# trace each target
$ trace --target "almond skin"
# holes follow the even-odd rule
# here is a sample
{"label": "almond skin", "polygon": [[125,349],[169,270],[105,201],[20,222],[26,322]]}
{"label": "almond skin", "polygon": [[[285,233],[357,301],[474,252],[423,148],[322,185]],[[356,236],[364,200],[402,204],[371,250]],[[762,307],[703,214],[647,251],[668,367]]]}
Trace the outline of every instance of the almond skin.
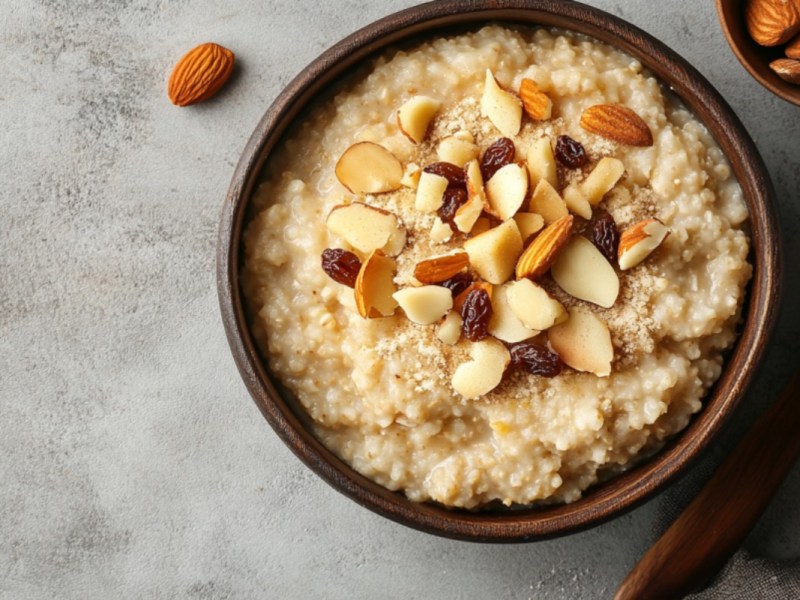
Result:
{"label": "almond skin", "polygon": [[552,114],[552,101],[545,93],[540,90],[535,81],[525,78],[520,82],[519,95],[523,105],[523,109],[530,118],[537,121],[550,119]]}
{"label": "almond skin", "polygon": [[785,53],[788,58],[800,59],[800,35],[798,35],[785,47]]}
{"label": "almond skin", "polygon": [[608,139],[633,146],[648,147],[653,145],[652,133],[646,123],[632,110],[625,106],[617,104],[602,104],[589,107],[582,114],[580,122],[581,127],[587,131]]}
{"label": "almond skin", "polygon": [[567,215],[552,223],[539,234],[523,252],[516,265],[516,279],[527,277],[534,280],[546,273],[554,261],[558,253],[566,244],[570,238],[575,218],[571,215]]}
{"label": "almond skin", "polygon": [[774,46],[782,44],[790,40],[800,29],[800,5],[794,0],[748,0],[745,10],[745,20],[749,34],[759,44],[765,46]]}
{"label": "almond skin", "polygon": [[777,75],[789,83],[800,84],[800,60],[786,58],[772,61],[769,66]]}
{"label": "almond skin", "polygon": [[414,277],[419,281],[426,284],[439,283],[451,278],[468,266],[469,262],[468,256],[466,252],[459,252],[457,253],[435,257],[422,261],[416,265],[414,272]]}
{"label": "almond skin", "polygon": [[171,102],[178,106],[186,106],[207,100],[217,93],[230,77],[233,69],[235,57],[233,52],[215,43],[208,42],[200,45],[191,50],[180,59],[173,69],[168,84],[168,95]]}

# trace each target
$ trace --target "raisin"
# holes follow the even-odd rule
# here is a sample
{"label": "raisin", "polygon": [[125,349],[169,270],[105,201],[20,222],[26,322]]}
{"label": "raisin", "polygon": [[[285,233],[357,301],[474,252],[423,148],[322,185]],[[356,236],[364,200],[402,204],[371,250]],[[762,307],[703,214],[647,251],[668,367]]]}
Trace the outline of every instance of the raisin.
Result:
{"label": "raisin", "polygon": [[461,310],[463,335],[469,340],[475,342],[484,339],[488,334],[489,323],[493,313],[490,297],[486,291],[482,289],[474,289],[468,293]]}
{"label": "raisin", "polygon": [[448,180],[449,186],[460,187],[466,187],[466,176],[464,170],[456,165],[448,162],[436,162],[427,166],[422,170],[425,172],[434,174],[445,178]]}
{"label": "raisin", "polygon": [[591,241],[611,264],[617,263],[617,256],[620,237],[616,224],[613,218],[610,214],[606,213],[601,216],[594,222],[591,232]]}
{"label": "raisin", "polygon": [[564,365],[559,356],[540,345],[529,342],[520,342],[509,347],[512,365],[529,373],[546,377],[553,377],[561,373]]}
{"label": "raisin", "polygon": [[570,137],[565,135],[561,135],[556,139],[555,153],[555,157],[559,163],[568,168],[576,169],[585,165],[588,159],[584,146],[579,142]]}
{"label": "raisin", "polygon": [[466,190],[460,187],[448,186],[444,192],[442,206],[436,211],[442,221],[450,225],[451,230],[456,231],[454,220],[457,211],[462,205],[466,203],[468,198]]}
{"label": "raisin", "polygon": [[459,273],[450,278],[437,284],[450,290],[454,299],[471,285],[473,281],[471,276],[467,273]]}
{"label": "raisin", "polygon": [[353,288],[361,267],[361,262],[357,256],[353,253],[342,249],[329,249],[323,250],[321,264],[325,273],[335,281]]}
{"label": "raisin", "polygon": [[499,169],[513,162],[515,157],[515,147],[513,141],[508,138],[500,138],[490,145],[484,153],[481,159],[480,168],[484,183],[488,181]]}

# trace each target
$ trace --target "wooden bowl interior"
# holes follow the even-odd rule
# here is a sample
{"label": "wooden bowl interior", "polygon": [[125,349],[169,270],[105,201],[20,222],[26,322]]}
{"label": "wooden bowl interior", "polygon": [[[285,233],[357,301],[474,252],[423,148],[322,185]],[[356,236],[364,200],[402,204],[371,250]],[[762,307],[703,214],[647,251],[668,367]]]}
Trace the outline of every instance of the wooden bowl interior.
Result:
{"label": "wooden bowl interior", "polygon": [[783,99],[796,105],[800,106],[800,85],[792,84],[782,79],[769,67],[769,63],[779,58],[785,58],[783,51],[784,46],[774,47],[765,47],[758,44],[751,38],[747,30],[745,22],[744,11],[746,0],[716,0],[717,13],[724,33],[731,48],[738,59],[745,68],[762,86]]}
{"label": "wooden bowl interior", "polygon": [[[409,526],[438,535],[474,541],[519,542],[561,535],[595,525],[638,505],[670,481],[705,448],[741,398],[764,351],[765,342],[775,321],[780,291],[780,245],[773,207],[773,193],[764,164],[742,125],[718,93],[690,65],[658,41],[624,21],[593,8],[576,3],[547,0],[514,0],[471,2],[448,0],[414,7],[378,21],[352,35],[322,54],[288,85],[265,114],[248,143],[238,165],[221,215],[217,262],[218,289],[223,320],[232,352],[245,384],[270,425],[297,456],[336,489],[379,514]],[[583,498],[571,504],[530,508],[494,508],[476,512],[446,508],[433,503],[415,503],[364,478],[330,452],[310,433],[304,411],[297,409],[291,395],[283,393],[264,364],[249,331],[238,281],[242,258],[241,239],[250,198],[269,153],[295,117],[320,92],[365,59],[398,41],[455,27],[473,26],[488,21],[561,27],[587,34],[633,55],[676,92],[695,113],[705,123],[731,161],[734,172],[741,183],[750,212],[755,273],[750,288],[743,331],[721,377],[707,399],[703,411],[657,455],[629,471],[591,488]]]}

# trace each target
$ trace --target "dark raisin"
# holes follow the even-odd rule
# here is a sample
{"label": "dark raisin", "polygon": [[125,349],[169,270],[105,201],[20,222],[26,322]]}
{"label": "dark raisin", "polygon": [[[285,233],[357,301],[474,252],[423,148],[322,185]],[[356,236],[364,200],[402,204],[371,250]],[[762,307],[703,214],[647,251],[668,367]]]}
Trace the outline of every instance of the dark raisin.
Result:
{"label": "dark raisin", "polygon": [[512,365],[529,373],[546,377],[553,377],[561,373],[564,365],[559,356],[540,345],[529,342],[520,342],[509,347],[511,357]]}
{"label": "dark raisin", "polygon": [[561,135],[556,139],[555,154],[556,160],[565,167],[574,169],[579,168],[585,165],[588,159],[584,146],[579,142],[570,137],[565,135]]}
{"label": "dark raisin", "polygon": [[620,237],[616,224],[613,218],[610,214],[606,213],[601,216],[594,222],[591,232],[591,241],[600,251],[607,260],[612,264],[617,263],[617,256]]}
{"label": "dark raisin", "polygon": [[490,297],[486,291],[482,289],[474,289],[468,293],[461,310],[462,321],[462,333],[469,340],[475,342],[484,339],[488,334],[489,323],[493,313]]}
{"label": "dark raisin", "polygon": [[454,299],[471,285],[473,281],[471,276],[467,273],[459,273],[450,278],[437,284],[450,290]]}
{"label": "dark raisin", "polygon": [[481,159],[480,168],[484,183],[488,182],[491,177],[501,168],[513,162],[515,157],[515,147],[513,141],[508,138],[500,138],[490,145],[484,153]]}
{"label": "dark raisin", "polygon": [[361,262],[357,256],[353,253],[342,249],[325,249],[322,254],[321,264],[323,269],[327,275],[337,282],[351,287],[355,286],[356,279],[361,267]]}
{"label": "dark raisin", "polygon": [[448,186],[444,192],[442,205],[437,211],[438,215],[443,222],[448,223],[455,233],[456,229],[454,222],[454,218],[458,209],[467,202],[468,196],[466,190],[460,187]]}
{"label": "dark raisin", "polygon": [[449,186],[462,187],[466,187],[466,176],[464,170],[456,165],[446,162],[436,162],[427,166],[422,170],[425,172],[434,174],[445,178],[449,181]]}

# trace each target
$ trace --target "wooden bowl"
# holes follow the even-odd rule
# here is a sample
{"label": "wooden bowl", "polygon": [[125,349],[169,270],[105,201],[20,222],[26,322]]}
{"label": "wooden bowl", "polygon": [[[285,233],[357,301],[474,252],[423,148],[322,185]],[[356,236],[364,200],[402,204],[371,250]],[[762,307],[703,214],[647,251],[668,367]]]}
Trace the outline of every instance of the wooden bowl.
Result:
{"label": "wooden bowl", "polygon": [[769,67],[769,63],[779,58],[785,58],[783,50],[784,45],[776,47],[767,47],[759,45],[750,36],[747,30],[744,13],[747,0],[716,0],[716,9],[723,31],[730,46],[739,61],[752,76],[763,86],[777,96],[800,107],[800,85],[790,83],[782,79]]}
{"label": "wooden bowl", "polygon": [[[636,506],[672,480],[705,449],[741,399],[756,370],[776,318],[780,291],[780,240],[773,207],[773,190],[764,164],[747,132],[725,101],[689,63],[651,36],[618,18],[579,3],[549,0],[491,0],[466,2],[449,0],[413,7],[380,20],[351,35],[319,56],[287,86],[266,112],[249,141],[238,164],[221,215],[217,261],[218,290],[223,320],[232,352],[244,382],[265,418],[293,452],[331,486],[373,511],[401,523],[433,534],[474,541],[519,542],[561,535],[595,525]],[[425,36],[455,27],[476,26],[489,20],[520,24],[562,27],[593,36],[632,55],[672,88],[707,126],[728,157],[744,191],[751,218],[754,271],[740,337],[715,388],[707,396],[704,409],[661,452],[632,470],[590,488],[582,499],[570,504],[534,508],[473,511],[446,508],[434,503],[416,503],[359,475],[320,443],[307,426],[308,417],[270,375],[249,331],[239,280],[243,260],[242,237],[250,198],[266,160],[289,124],[318,93],[357,64],[391,44],[416,36]]]}

